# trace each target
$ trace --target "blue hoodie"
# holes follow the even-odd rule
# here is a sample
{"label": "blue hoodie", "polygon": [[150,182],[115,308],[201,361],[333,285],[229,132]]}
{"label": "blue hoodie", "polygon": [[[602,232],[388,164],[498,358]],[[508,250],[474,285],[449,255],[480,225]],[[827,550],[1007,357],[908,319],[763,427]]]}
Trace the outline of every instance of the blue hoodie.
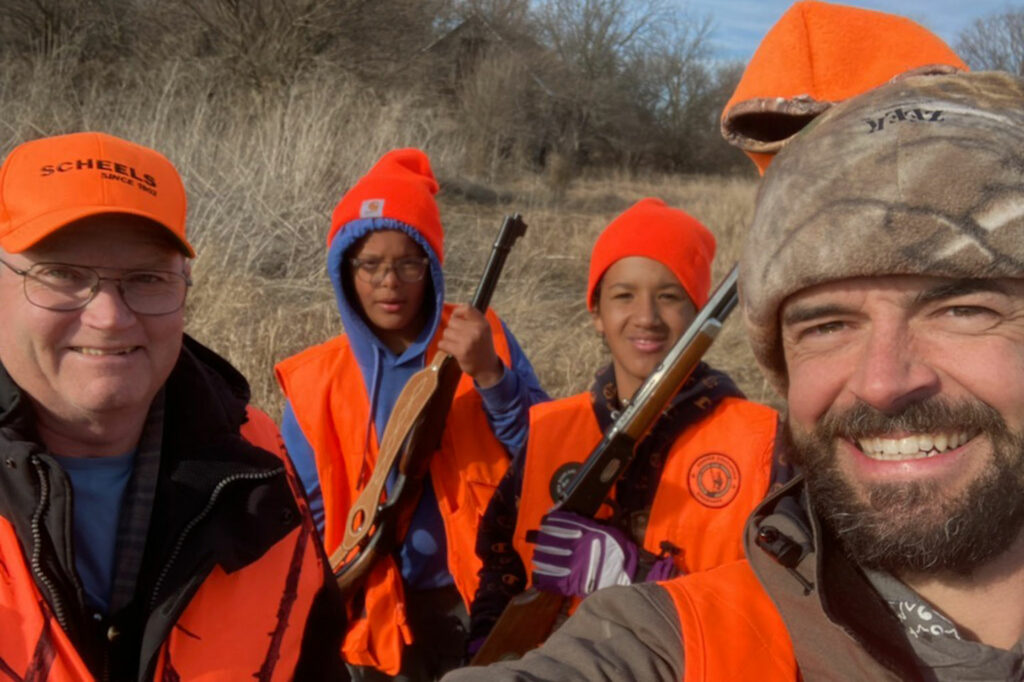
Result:
{"label": "blue hoodie", "polygon": [[[362,218],[348,223],[337,232],[328,250],[327,266],[344,328],[364,381],[377,434],[383,434],[398,395],[410,377],[425,366],[427,349],[440,324],[444,298],[443,272],[437,255],[420,233],[405,223],[389,218]],[[342,282],[342,266],[346,251],[357,241],[373,230],[400,230],[421,246],[429,259],[430,285],[424,298],[426,325],[415,342],[399,355],[392,353],[367,325],[358,307],[350,304]],[[529,405],[547,400],[531,365],[512,334],[502,323],[510,351],[511,372],[508,367],[499,383],[487,389],[480,389],[486,415],[496,436],[509,452],[522,452],[528,427]],[[405,584],[414,589],[430,589],[454,584],[448,568],[446,537],[438,502],[428,476],[408,532],[399,552],[399,565]],[[314,518],[322,534],[325,515],[314,453],[299,426],[289,401],[285,408],[281,431],[307,495]],[[371,424],[366,424],[369,439]],[[388,480],[389,489],[394,477]]]}

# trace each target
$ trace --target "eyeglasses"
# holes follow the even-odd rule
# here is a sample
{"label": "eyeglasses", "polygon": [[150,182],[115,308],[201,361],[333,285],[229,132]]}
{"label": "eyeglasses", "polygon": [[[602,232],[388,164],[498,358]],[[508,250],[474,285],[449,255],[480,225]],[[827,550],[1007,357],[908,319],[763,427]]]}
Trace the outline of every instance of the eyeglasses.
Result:
{"label": "eyeglasses", "polygon": [[394,271],[399,280],[406,283],[418,282],[424,278],[429,261],[426,257],[417,258],[411,257],[389,262],[374,258],[368,259],[351,258],[350,262],[356,276],[363,281],[376,286],[383,282],[389,271]]}
{"label": "eyeglasses", "polygon": [[2,264],[23,278],[24,294],[30,304],[49,310],[63,312],[81,309],[94,299],[103,281],[115,282],[124,304],[133,312],[142,315],[163,315],[179,311],[183,306],[191,281],[184,273],[158,270],[127,270],[119,277],[103,277],[95,268],[61,263],[36,263],[27,269],[21,270],[0,259]]}

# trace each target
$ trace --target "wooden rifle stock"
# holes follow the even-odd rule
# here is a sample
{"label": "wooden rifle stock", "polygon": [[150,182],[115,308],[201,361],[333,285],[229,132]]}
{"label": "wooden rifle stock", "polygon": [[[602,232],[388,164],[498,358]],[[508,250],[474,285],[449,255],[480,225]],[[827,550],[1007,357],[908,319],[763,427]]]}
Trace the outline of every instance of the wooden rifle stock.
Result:
{"label": "wooden rifle stock", "polygon": [[[359,587],[377,558],[389,553],[402,541],[417,504],[431,457],[439,445],[449,411],[462,375],[458,362],[447,353],[437,352],[429,365],[412,376],[399,394],[380,442],[377,459],[371,476],[349,511],[342,542],[330,557],[331,566],[343,595],[350,594]],[[506,217],[493,247],[485,271],[470,304],[480,312],[486,311],[511,247],[524,234],[527,226],[518,214]],[[385,496],[386,482],[393,468],[397,472],[391,491]]]}
{"label": "wooden rifle stock", "polygon": [[[588,457],[552,510],[560,509],[593,518],[618,479],[631,463],[638,445],[650,430],[699,363],[721,329],[725,320],[737,303],[738,267],[735,265],[682,336],[636,392],[629,404]],[[530,588],[511,599],[470,665],[486,665],[497,661],[517,658],[543,643],[550,633],[562,608],[564,596]]]}

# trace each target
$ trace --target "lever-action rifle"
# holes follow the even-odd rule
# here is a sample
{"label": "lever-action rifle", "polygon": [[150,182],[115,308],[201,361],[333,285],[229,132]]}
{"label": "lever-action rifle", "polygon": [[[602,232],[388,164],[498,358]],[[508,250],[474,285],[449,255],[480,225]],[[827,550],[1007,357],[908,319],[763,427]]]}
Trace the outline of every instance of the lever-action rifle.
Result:
{"label": "lever-action rifle", "polygon": [[[374,470],[349,512],[342,542],[329,559],[342,594],[347,595],[360,585],[377,558],[389,554],[402,541],[419,500],[430,459],[439,446],[445,422],[463,372],[455,358],[445,352],[437,352],[429,365],[412,376],[399,394],[382,437]],[[518,213],[505,218],[471,305],[481,312],[486,311],[512,245],[524,234],[527,227]],[[392,469],[398,468],[391,490],[385,495],[386,482]]]}
{"label": "lever-action rifle", "polygon": [[[600,443],[593,449],[552,510],[563,510],[591,518],[595,516],[620,476],[626,471],[635,455],[636,448],[695,369],[721,329],[725,320],[737,303],[738,268],[734,266],[683,335],[635,393],[629,405],[609,428]],[[517,658],[541,644],[551,632],[564,600],[564,596],[531,588],[511,599],[470,664],[485,665],[497,661]]]}

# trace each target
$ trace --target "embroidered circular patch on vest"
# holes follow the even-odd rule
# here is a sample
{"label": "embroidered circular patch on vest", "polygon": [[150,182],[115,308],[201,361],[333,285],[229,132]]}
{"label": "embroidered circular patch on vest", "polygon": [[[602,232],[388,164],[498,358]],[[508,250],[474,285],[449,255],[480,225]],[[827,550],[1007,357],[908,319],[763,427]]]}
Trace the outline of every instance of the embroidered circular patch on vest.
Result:
{"label": "embroidered circular patch on vest", "polygon": [[691,465],[689,473],[689,489],[692,495],[700,502],[706,506],[714,508],[724,507],[736,497],[740,484],[740,476],[738,467],[729,456],[719,453],[708,453],[700,457]]}
{"label": "embroidered circular patch on vest", "polygon": [[549,491],[552,501],[556,503],[560,501],[568,489],[569,485],[581,468],[582,464],[575,462],[571,462],[561,466],[555,471],[550,480],[549,487]]}

